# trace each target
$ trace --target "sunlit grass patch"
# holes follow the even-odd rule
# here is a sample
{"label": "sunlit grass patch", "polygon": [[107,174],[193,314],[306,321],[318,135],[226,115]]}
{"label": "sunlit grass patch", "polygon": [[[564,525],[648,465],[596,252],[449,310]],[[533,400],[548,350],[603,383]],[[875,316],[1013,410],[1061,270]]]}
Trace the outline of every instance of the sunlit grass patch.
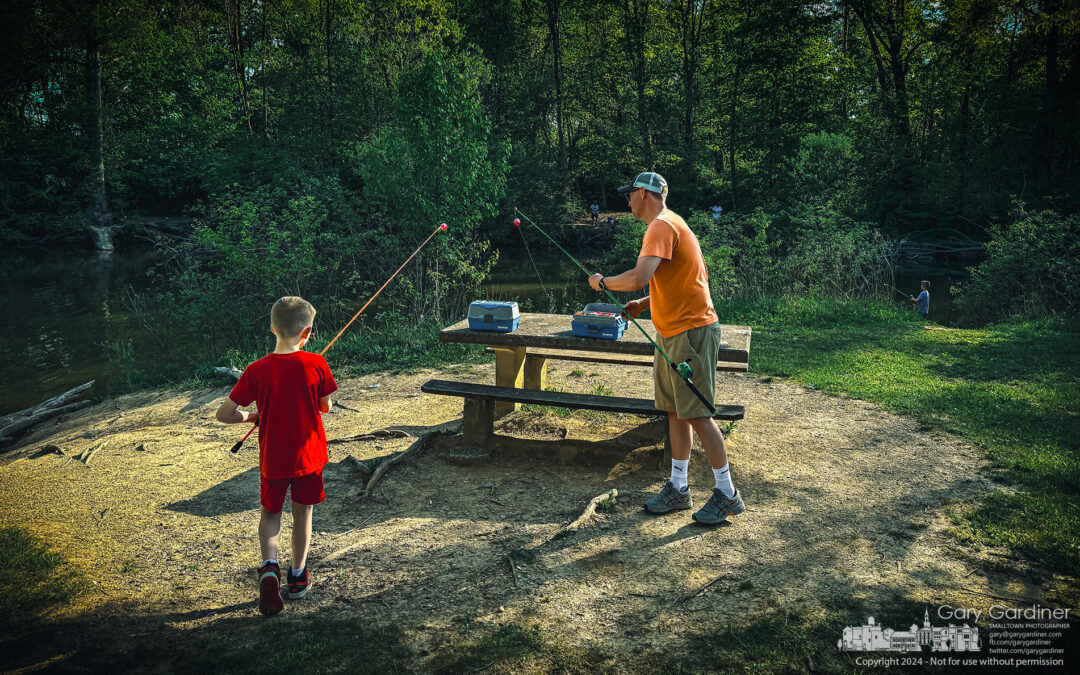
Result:
{"label": "sunlit grass patch", "polygon": [[1019,495],[993,494],[962,523],[968,535],[989,543],[1008,546],[1028,557],[1074,573],[1080,569],[1080,331],[1076,326],[1051,320],[997,324],[978,329],[926,328],[923,322],[898,309],[873,309],[864,302],[798,299],[732,304],[733,316],[723,316],[723,323],[749,323],[754,328],[751,368],[759,374],[787,376],[828,393],[851,395],[915,418],[923,431],[939,430],[957,434],[986,449],[996,479],[1023,487]]}
{"label": "sunlit grass patch", "polygon": [[87,589],[87,580],[80,572],[67,563],[61,555],[53,551],[39,538],[21,528],[2,528],[0,532],[0,559],[3,563],[4,572],[0,580],[0,631],[10,631],[16,622],[22,624],[39,616],[50,609],[71,599]]}

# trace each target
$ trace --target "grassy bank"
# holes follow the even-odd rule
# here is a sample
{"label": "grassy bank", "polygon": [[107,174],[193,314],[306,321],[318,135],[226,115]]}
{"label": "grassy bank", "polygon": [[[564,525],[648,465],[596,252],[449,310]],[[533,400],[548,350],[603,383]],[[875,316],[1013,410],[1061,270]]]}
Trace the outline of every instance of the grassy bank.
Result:
{"label": "grassy bank", "polygon": [[978,329],[955,329],[927,324],[896,305],[856,301],[795,299],[717,304],[723,322],[754,326],[751,366],[757,374],[791,378],[828,393],[843,394],[873,402],[918,420],[927,430],[937,429],[960,435],[986,449],[996,479],[1007,487],[957,517],[959,536],[994,545],[1003,545],[1028,558],[1069,574],[1080,574],[1080,423],[1080,328],[1051,320],[1006,323]]}

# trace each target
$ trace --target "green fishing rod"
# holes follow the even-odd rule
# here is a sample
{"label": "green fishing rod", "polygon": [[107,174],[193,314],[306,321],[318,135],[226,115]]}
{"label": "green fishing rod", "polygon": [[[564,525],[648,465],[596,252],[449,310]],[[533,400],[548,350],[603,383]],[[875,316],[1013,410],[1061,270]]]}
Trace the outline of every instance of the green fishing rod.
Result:
{"label": "green fishing rod", "polygon": [[[653,339],[645,329],[626,310],[624,306],[612,293],[601,280],[599,284],[601,289],[631,322],[635,325],[682,380],[713,415],[717,412],[713,403],[707,399],[692,381],[693,369],[687,361],[676,364]],[[544,230],[519,209],[515,207],[514,211],[548,239],[590,278],[593,274]],[[520,228],[521,220],[515,217],[514,226]]]}

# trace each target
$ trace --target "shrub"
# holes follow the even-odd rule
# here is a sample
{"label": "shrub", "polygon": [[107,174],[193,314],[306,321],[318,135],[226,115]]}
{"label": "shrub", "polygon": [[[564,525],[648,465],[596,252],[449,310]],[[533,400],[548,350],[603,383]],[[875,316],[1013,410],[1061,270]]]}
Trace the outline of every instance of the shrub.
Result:
{"label": "shrub", "polygon": [[1016,315],[1030,317],[1058,313],[1075,319],[1080,308],[1080,216],[1075,214],[1064,216],[1053,209],[1029,213],[1019,201],[1015,206],[1012,221],[993,228],[986,246],[988,258],[970,270],[972,277],[954,290],[958,305],[971,320],[990,321]]}
{"label": "shrub", "polygon": [[836,210],[845,210],[858,202],[857,183],[859,156],[851,140],[844,135],[822,132],[802,136],[797,154],[789,161],[790,166],[789,173],[792,183],[792,196],[800,203],[823,206]]}

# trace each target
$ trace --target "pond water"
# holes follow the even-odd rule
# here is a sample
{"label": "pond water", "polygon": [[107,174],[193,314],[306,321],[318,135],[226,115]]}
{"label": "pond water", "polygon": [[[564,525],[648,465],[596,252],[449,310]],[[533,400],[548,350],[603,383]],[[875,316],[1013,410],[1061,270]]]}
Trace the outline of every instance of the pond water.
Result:
{"label": "pond water", "polygon": [[[110,356],[122,355],[130,340],[137,354],[153,350],[155,345],[142,333],[126,301],[129,290],[142,291],[148,287],[147,272],[155,260],[153,252],[125,249],[109,254],[79,248],[6,252],[0,258],[0,294],[8,305],[7,320],[0,325],[0,415],[23,409],[90,380],[96,380],[95,395],[108,394],[122,376]],[[480,292],[482,299],[518,301],[522,311],[563,313],[579,309],[589,302],[603,302],[603,298],[589,288],[582,271],[555,249],[533,244],[531,250],[502,246],[498,264]],[[897,285],[903,292],[917,295],[921,278],[931,281],[931,321],[949,325],[953,315],[948,289],[964,273],[946,269],[926,267],[906,269],[897,276]],[[624,302],[635,297],[636,293],[615,293]],[[596,262],[585,259],[582,263],[591,270]],[[603,269],[612,275],[623,270]]]}

